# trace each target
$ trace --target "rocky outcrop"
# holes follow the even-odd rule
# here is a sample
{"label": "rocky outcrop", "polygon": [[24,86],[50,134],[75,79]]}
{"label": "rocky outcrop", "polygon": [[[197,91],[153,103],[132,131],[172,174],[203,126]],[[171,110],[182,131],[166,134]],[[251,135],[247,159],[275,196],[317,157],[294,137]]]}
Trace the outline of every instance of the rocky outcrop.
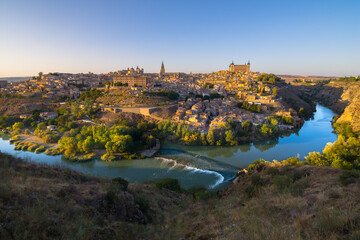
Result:
{"label": "rocky outcrop", "polygon": [[[341,86],[344,90],[341,96],[341,98],[340,102],[344,103],[345,104],[346,103],[347,105],[340,117],[338,118],[336,122],[339,123],[349,122],[354,131],[360,131],[360,83],[358,82],[348,82],[350,83],[345,83],[341,84]],[[338,86],[340,84],[338,83],[333,83],[334,86]]]}
{"label": "rocky outcrop", "polygon": [[296,86],[288,86],[280,89],[278,94],[283,100],[287,106],[288,108],[292,108],[297,111],[299,111],[301,107],[302,109],[303,107],[304,111],[305,116],[312,116],[312,114],[315,110],[315,106],[313,105],[311,100],[308,95],[303,93],[303,89],[300,89]]}
{"label": "rocky outcrop", "polygon": [[313,99],[317,102],[321,103],[323,105],[328,107],[338,114],[342,114],[344,110],[349,103],[350,102],[342,100],[342,95],[344,91],[344,88],[339,86],[340,87],[336,87],[329,85],[317,85],[316,87],[312,89],[311,94],[312,99]]}

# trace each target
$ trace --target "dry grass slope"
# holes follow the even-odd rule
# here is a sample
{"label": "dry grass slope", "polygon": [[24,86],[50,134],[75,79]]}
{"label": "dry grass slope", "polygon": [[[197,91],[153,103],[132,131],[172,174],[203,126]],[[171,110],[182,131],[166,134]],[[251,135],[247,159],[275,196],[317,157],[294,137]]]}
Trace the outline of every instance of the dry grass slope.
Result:
{"label": "dry grass slope", "polygon": [[339,182],[339,177],[342,173],[342,170],[326,167],[302,166],[282,166],[251,173],[239,178],[239,182],[233,185],[221,194],[219,199],[213,199],[206,202],[200,202],[191,206],[176,219],[173,223],[179,231],[183,231],[183,236],[187,239],[298,239],[360,239],[360,185],[358,180],[354,183],[345,186]]}
{"label": "dry grass slope", "polygon": [[154,184],[130,184],[128,188],[116,181],[88,176],[70,170],[24,162],[4,154],[0,154],[0,239],[360,239],[360,181],[358,172],[348,172],[338,169],[326,167],[316,167],[307,165],[297,166],[286,166],[279,164],[274,164],[258,167],[246,174],[240,175],[235,183],[223,191],[206,195],[173,192],[167,189],[157,189]]}
{"label": "dry grass slope", "polygon": [[160,239],[169,231],[160,231],[166,229],[162,224],[167,217],[162,212],[168,212],[172,214],[176,214],[177,209],[181,209],[179,202],[186,203],[185,195],[172,192],[166,189],[160,190],[152,185],[140,185],[130,184],[127,190],[115,181],[87,176],[67,169],[55,168],[31,163],[27,163],[7,155],[0,153],[0,239],[142,239]]}

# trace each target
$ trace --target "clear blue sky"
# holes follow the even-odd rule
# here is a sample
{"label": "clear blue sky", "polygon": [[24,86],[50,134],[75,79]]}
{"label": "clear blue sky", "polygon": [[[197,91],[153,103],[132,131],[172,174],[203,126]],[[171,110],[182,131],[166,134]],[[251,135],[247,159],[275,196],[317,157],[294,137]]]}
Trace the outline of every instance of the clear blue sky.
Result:
{"label": "clear blue sky", "polygon": [[250,59],[253,71],[270,72],[281,74],[327,75],[346,76],[360,74],[360,1],[356,0],[263,0],[239,1],[185,0],[130,0],[126,1],[86,0],[0,0],[0,77],[35,75],[39,72],[87,72],[104,73],[133,66],[143,67],[146,72],[159,72],[162,59],[165,64],[166,71],[199,72],[211,72],[227,68],[231,61],[241,64]]}

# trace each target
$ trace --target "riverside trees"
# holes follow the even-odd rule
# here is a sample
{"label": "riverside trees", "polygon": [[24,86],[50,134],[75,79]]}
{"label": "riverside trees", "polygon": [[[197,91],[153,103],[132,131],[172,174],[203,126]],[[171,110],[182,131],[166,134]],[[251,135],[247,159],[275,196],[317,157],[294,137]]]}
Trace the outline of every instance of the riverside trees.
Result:
{"label": "riverside trees", "polygon": [[251,121],[246,121],[241,123],[228,120],[228,122],[222,126],[216,128],[210,127],[207,133],[190,129],[188,125],[169,121],[159,122],[157,131],[160,138],[167,138],[176,141],[183,141],[187,145],[205,145],[220,146],[229,145],[231,146],[236,145],[241,142],[248,142],[251,137],[263,138],[276,137],[279,135],[280,131],[278,125],[277,127],[278,120],[269,120],[269,124],[260,125],[256,127],[254,127]]}
{"label": "riverside trees", "polygon": [[84,126],[80,129],[73,129],[69,131],[64,133],[64,137],[59,141],[59,148],[65,153],[65,157],[69,158],[73,157],[78,154],[86,154],[90,153],[94,149],[106,149],[106,153],[112,156],[116,153],[132,152],[134,148],[134,140],[139,141],[141,133],[135,128],[127,126],[115,126],[111,127],[101,126],[94,126],[90,127]]}
{"label": "riverside trees", "polygon": [[307,163],[318,166],[328,166],[345,169],[360,169],[360,136],[358,133],[354,133],[348,123],[335,123],[334,126],[335,130],[339,135],[337,141],[331,144],[328,144],[324,149],[322,153],[316,152],[309,153],[309,155],[305,159]]}

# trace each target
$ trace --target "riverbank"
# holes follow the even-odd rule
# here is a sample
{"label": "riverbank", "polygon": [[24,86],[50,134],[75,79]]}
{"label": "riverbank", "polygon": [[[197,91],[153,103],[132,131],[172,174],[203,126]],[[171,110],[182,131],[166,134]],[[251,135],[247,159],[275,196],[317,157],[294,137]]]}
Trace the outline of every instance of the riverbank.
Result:
{"label": "riverbank", "polygon": [[[182,187],[188,189],[194,187],[204,186],[208,188],[220,188],[227,185],[226,182],[233,178],[239,168],[245,168],[255,160],[261,158],[268,161],[285,159],[296,156],[302,159],[309,154],[309,152],[317,151],[321,152],[328,142],[334,142],[337,138],[336,134],[332,133],[331,121],[334,115],[330,110],[319,105],[313,119],[306,122],[300,131],[296,134],[273,141],[257,142],[253,144],[246,144],[235,146],[222,147],[214,146],[190,146],[168,143],[163,143],[157,157],[152,158],[114,161],[110,162],[104,161],[97,159],[89,161],[77,162],[66,161],[59,156],[53,156],[42,154],[36,154],[32,152],[14,151],[14,145],[10,145],[8,141],[0,139],[0,147],[2,151],[12,155],[24,158],[37,163],[45,163],[52,166],[60,166],[96,176],[107,177],[111,178],[118,177],[124,178],[131,182],[142,182],[150,180],[155,180],[163,178],[174,178],[178,179]],[[225,181],[219,184],[220,179]]]}

